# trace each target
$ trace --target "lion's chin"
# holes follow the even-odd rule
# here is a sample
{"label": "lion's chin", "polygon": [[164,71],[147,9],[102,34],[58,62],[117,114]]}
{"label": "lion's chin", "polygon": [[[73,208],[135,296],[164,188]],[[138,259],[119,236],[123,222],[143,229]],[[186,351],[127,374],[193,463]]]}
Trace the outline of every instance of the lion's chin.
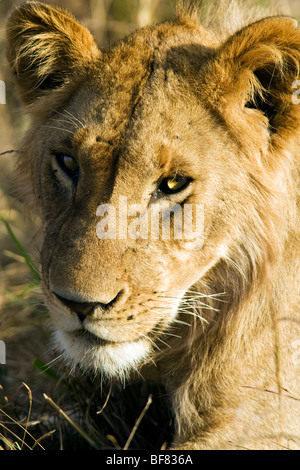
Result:
{"label": "lion's chin", "polygon": [[64,358],[70,367],[74,367],[78,366],[85,371],[90,371],[95,373],[99,372],[109,379],[116,378],[123,380],[129,375],[138,370],[142,364],[146,362],[149,357],[151,350],[151,343],[147,339],[141,338],[135,341],[115,343],[105,341],[97,338],[93,335],[79,335],[75,332],[68,332],[61,330],[57,330],[55,334],[55,340],[59,348],[62,350]]}

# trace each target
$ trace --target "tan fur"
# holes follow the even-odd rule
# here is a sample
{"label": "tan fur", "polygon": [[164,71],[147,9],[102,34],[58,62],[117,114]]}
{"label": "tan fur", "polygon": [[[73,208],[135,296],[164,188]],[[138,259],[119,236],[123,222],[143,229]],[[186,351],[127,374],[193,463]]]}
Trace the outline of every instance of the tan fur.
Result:
{"label": "tan fur", "polygon": [[[8,21],[8,59],[17,81],[21,96],[32,114],[32,124],[24,140],[20,168],[25,189],[24,200],[39,210],[42,222],[42,239],[40,255],[45,300],[57,332],[56,337],[68,362],[110,377],[128,378],[136,372],[164,381],[168,388],[176,419],[176,433],[173,448],[185,449],[278,448],[300,448],[299,320],[300,264],[299,180],[300,108],[292,99],[294,81],[299,78],[300,34],[293,19],[282,17],[270,17],[248,25],[242,10],[238,10],[244,22],[237,31],[208,28],[199,22],[192,2],[179,6],[176,18],[172,21],[139,30],[110,48],[98,50],[90,34],[68,13],[60,9],[34,2],[14,10]],[[129,204],[138,203],[146,210],[152,202],[169,207],[176,203],[202,204],[205,210],[203,247],[198,250],[188,250],[185,240],[99,239],[96,234],[98,205],[108,203],[118,206],[119,196],[126,196]],[[185,189],[170,197],[156,192],[162,178],[182,173],[194,179]],[[62,303],[53,292],[72,302],[106,304],[116,299],[109,309],[97,307],[81,324],[72,307]],[[59,152],[77,159],[80,169],[77,186],[57,165],[55,157]],[[83,334],[83,327],[93,334]]]}

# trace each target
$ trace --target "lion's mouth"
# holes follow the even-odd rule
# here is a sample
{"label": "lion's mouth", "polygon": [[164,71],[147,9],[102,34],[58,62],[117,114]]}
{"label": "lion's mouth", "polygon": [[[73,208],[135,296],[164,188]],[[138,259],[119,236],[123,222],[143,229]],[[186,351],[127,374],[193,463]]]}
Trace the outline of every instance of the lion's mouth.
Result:
{"label": "lion's mouth", "polygon": [[114,343],[111,341],[109,341],[101,338],[93,333],[92,333],[84,328],[81,329],[77,330],[73,333],[73,334],[76,339],[82,339],[92,345],[99,346],[105,346]]}
{"label": "lion's mouth", "polygon": [[146,333],[131,339],[132,340],[126,339],[106,339],[89,330],[83,327],[72,332],[72,336],[77,340],[82,340],[87,344],[91,346],[96,346],[101,347],[105,346],[122,344],[130,342],[135,343],[140,342],[138,341],[147,339],[147,340],[153,343],[155,339],[158,335],[157,331],[161,331],[159,336],[163,335],[164,331],[161,327],[161,322],[158,322],[153,328]]}
{"label": "lion's mouth", "polygon": [[[104,339],[89,331],[84,328],[81,329],[75,331],[74,330],[73,335],[76,339],[83,340],[91,346],[105,346],[122,344],[127,343],[130,341],[127,340],[108,340]],[[146,336],[150,339],[153,335],[155,333],[149,332],[148,334],[143,336],[139,336],[131,340],[130,342],[134,342],[138,342]]]}
{"label": "lion's mouth", "polygon": [[70,367],[78,366],[87,371],[98,371],[110,378],[124,378],[127,373],[130,374],[134,371],[138,370],[141,365],[146,362],[152,353],[151,342],[146,340],[146,338],[141,338],[131,341],[116,341],[106,340],[84,329],[80,329],[71,331],[56,330],[55,340],[64,354],[65,359]]}

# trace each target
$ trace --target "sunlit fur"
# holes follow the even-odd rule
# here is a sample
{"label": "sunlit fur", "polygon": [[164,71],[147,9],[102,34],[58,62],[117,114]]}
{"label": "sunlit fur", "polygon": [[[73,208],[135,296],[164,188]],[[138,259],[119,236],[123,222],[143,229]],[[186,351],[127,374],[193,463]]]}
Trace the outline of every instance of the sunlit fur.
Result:
{"label": "sunlit fur", "polygon": [[[90,33],[66,11],[35,2],[26,4],[12,12],[7,24],[8,60],[15,77],[21,97],[32,117],[32,124],[23,142],[18,172],[22,196],[27,206],[37,211],[41,219],[39,254],[45,302],[49,309],[57,341],[67,363],[124,381],[134,374],[164,382],[169,391],[175,417],[176,434],[172,447],[177,449],[300,448],[299,409],[299,296],[300,288],[299,195],[300,107],[292,99],[294,82],[299,79],[300,33],[294,20],[283,16],[270,17],[247,2],[218,2],[199,19],[195,2],[181,1],[174,20],[141,29],[109,48],[98,49]],[[199,203],[205,206],[204,244],[200,250],[190,250],[181,240],[98,240],[96,208],[101,203],[116,204],[120,195],[128,197],[128,203],[150,204]],[[118,299],[109,311],[97,309],[82,322],[74,311],[60,302],[53,292],[69,300],[107,304],[114,298]],[[158,181],[180,172],[193,180],[187,188],[168,199],[157,192]],[[80,171],[77,187],[56,162],[55,153],[65,153],[78,160]]]}

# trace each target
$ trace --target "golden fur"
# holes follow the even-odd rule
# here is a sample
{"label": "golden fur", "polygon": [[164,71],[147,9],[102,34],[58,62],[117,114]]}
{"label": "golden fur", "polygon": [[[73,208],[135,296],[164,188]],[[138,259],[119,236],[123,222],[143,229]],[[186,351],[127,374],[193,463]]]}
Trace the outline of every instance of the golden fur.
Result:
{"label": "golden fur", "polygon": [[[239,12],[239,29],[223,28],[220,13],[216,14],[215,25],[199,23],[193,2],[180,4],[175,20],[141,29],[109,48],[98,50],[90,33],[67,12],[41,3],[31,2],[13,11],[7,23],[8,59],[22,98],[32,116],[32,124],[24,140],[20,162],[25,201],[39,211],[43,229],[40,257],[45,299],[56,330],[56,338],[68,362],[110,377],[126,378],[137,372],[152,379],[158,377],[167,385],[176,418],[176,432],[173,449],[300,448],[299,396],[299,313],[300,272],[299,187],[300,106],[292,99],[295,81],[299,78],[300,32],[293,19],[280,16],[261,19],[261,13],[255,14],[250,22],[234,2],[226,2],[224,10]],[[100,239],[96,235],[98,205],[105,203],[117,205],[120,196],[126,196],[129,204],[138,203],[146,210],[151,202],[168,207],[186,202],[205,206],[204,243],[200,250],[188,250],[184,240]],[[157,191],[159,181],[175,174],[184,174],[192,179],[185,189],[169,196]],[[79,163],[79,178],[74,181],[58,163],[58,156],[67,155]]]}

